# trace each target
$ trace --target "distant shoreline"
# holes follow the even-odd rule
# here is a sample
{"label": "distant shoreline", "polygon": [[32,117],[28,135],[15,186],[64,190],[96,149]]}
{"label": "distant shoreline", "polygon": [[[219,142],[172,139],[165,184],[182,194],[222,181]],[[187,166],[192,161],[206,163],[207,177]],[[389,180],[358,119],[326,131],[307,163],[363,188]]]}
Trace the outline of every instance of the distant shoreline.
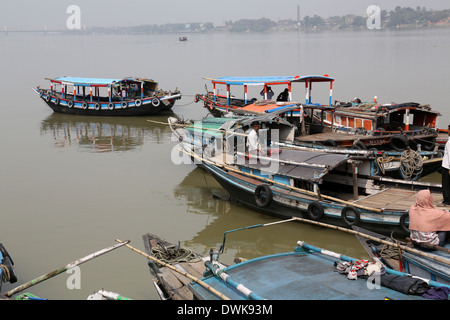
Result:
{"label": "distant shoreline", "polygon": [[[398,6],[392,11],[381,10],[374,16],[361,16],[350,14],[343,16],[334,16],[325,18],[315,15],[311,17],[306,15],[301,19],[295,19],[280,20],[276,22],[267,18],[253,19],[242,19],[235,21],[225,21],[224,25],[216,26],[211,22],[199,23],[168,23],[160,25],[152,24],[135,26],[97,27],[90,27],[82,26],[78,29],[71,30],[67,29],[53,30],[48,29],[40,30],[10,30],[5,26],[0,32],[4,33],[25,32],[32,32],[78,34],[144,35],[157,34],[178,34],[182,35],[191,34],[226,33],[253,33],[276,32],[309,32],[332,31],[362,31],[428,29],[443,28],[450,27],[450,9],[440,10],[428,10],[424,7],[419,6],[414,9],[407,7],[402,8]],[[378,22],[377,26],[368,27],[375,18]]]}

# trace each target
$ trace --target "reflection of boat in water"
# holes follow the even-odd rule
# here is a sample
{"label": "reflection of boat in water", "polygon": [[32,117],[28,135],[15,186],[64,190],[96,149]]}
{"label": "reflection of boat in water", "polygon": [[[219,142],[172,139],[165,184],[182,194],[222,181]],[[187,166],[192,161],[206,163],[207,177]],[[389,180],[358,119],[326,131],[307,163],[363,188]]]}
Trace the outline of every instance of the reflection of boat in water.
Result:
{"label": "reflection of boat in water", "polygon": [[199,168],[192,170],[174,190],[174,194],[176,198],[183,199],[188,206],[190,213],[203,214],[218,216],[224,215],[230,211],[230,203],[227,201],[216,201],[224,196],[225,192],[219,184],[208,174],[203,170]]}
{"label": "reflection of boat in water", "polygon": [[133,150],[142,147],[145,141],[150,139],[160,144],[163,140],[165,136],[170,139],[170,131],[167,127],[156,124],[151,124],[143,118],[135,117],[128,117],[124,118],[118,117],[67,116],[63,114],[54,113],[41,122],[41,134],[51,134],[54,140],[55,146],[62,148],[75,146],[91,152],[107,152],[118,151],[120,152]]}

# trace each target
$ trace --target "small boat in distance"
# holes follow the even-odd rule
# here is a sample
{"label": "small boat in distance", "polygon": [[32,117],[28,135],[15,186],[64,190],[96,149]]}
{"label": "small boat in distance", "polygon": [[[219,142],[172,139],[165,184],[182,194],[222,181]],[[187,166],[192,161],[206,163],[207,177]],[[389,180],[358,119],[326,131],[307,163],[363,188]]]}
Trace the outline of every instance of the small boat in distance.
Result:
{"label": "small boat in distance", "polygon": [[151,115],[158,112],[171,109],[175,103],[176,100],[181,99],[181,94],[177,89],[173,92],[158,89],[158,83],[153,80],[144,78],[133,78],[131,77],[119,79],[86,78],[68,77],[60,77],[58,78],[46,78],[50,83],[50,89],[42,89],[39,86],[33,89],[54,112],[69,114],[104,116],[134,116]]}
{"label": "small boat in distance", "polygon": [[187,36],[181,36],[180,38],[179,36],[179,41],[187,41]]}

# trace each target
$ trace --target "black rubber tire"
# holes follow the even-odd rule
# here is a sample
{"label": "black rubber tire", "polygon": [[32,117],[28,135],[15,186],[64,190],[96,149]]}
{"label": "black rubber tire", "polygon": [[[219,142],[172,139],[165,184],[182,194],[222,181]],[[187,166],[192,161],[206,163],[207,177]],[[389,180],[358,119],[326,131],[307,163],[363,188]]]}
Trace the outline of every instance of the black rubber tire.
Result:
{"label": "black rubber tire", "polygon": [[307,212],[308,216],[311,220],[318,221],[322,219],[324,215],[324,211],[323,207],[321,203],[317,201],[313,201],[308,205],[308,209]]}
{"label": "black rubber tire", "polygon": [[[343,208],[341,212],[341,218],[344,223],[348,226],[350,226],[357,225],[360,221],[360,215],[358,209],[353,206],[347,206]],[[353,219],[349,219],[348,213],[351,212],[352,212],[354,216],[354,218]]]}
{"label": "black rubber tire", "polygon": [[267,207],[272,201],[273,197],[272,190],[271,190],[269,185],[265,184],[260,184],[255,190],[255,191],[254,195],[256,204],[260,207],[263,208]]}
{"label": "black rubber tire", "polygon": [[394,134],[391,138],[389,144],[391,148],[397,151],[403,151],[409,146],[409,142],[407,138],[403,135],[399,134]]}
{"label": "black rubber tire", "polygon": [[327,146],[336,147],[337,145],[337,144],[334,140],[330,139],[325,140],[322,144],[322,145]]}
{"label": "black rubber tire", "polygon": [[409,220],[409,216],[409,212],[402,214],[399,220],[400,227],[406,232],[410,233],[409,226],[409,221],[407,223],[407,220]]}

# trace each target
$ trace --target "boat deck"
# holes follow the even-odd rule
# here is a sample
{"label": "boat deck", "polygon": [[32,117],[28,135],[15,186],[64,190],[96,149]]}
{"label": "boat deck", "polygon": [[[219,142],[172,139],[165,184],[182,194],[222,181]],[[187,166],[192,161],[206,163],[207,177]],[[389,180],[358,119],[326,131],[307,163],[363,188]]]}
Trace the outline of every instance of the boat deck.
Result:
{"label": "boat deck", "polygon": [[[412,191],[403,189],[393,188],[387,188],[375,194],[359,198],[354,201],[363,206],[371,207],[380,208],[388,210],[394,209],[399,210],[408,210],[415,202],[417,191]],[[432,192],[433,200],[436,207],[442,202],[442,193]]]}
{"label": "boat deck", "polygon": [[[231,266],[225,272],[233,282],[241,284],[264,299],[276,300],[379,300],[392,299],[396,300],[415,299],[423,299],[419,296],[408,295],[383,287],[379,289],[369,289],[365,279],[349,280],[346,275],[340,274],[336,271],[333,265],[335,258],[314,254],[289,253],[265,257]],[[244,295],[237,292],[234,288],[217,277],[208,277],[205,282],[232,300],[239,300],[246,299]],[[211,300],[219,298],[194,282],[191,287],[197,292],[197,298]]]}

